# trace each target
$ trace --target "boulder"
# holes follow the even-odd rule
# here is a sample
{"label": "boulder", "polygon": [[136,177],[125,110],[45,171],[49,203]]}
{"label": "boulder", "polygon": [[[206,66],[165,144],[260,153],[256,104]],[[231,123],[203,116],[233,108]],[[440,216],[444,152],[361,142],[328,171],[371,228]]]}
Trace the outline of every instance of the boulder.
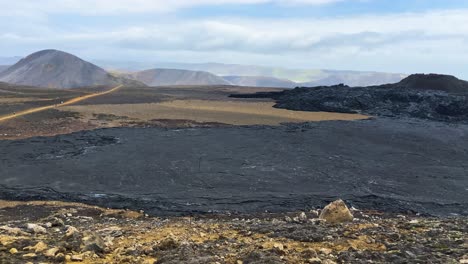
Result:
{"label": "boulder", "polygon": [[326,220],[327,223],[335,224],[340,223],[348,222],[352,221],[354,217],[346,205],[343,200],[338,200],[331,203],[324,208],[321,213],[319,217],[321,219]]}

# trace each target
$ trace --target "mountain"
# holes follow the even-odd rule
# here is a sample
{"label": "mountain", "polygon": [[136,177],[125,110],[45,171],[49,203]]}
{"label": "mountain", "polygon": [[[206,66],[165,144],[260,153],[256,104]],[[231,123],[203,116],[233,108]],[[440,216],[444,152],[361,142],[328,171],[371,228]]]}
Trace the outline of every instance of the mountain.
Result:
{"label": "mountain", "polygon": [[0,73],[4,71],[10,67],[12,66],[8,65],[0,65]]}
{"label": "mountain", "polygon": [[16,63],[20,60],[22,59],[22,57],[16,56],[12,57],[0,57],[0,65],[12,65]]}
{"label": "mountain", "polygon": [[317,80],[309,82],[301,83],[301,86],[311,87],[316,86],[330,86],[339,84],[343,84],[354,87],[371,86],[386,84],[397,83],[407,76],[403,74],[385,73],[379,72],[366,72],[350,71],[346,71],[324,70],[324,71],[328,76],[324,78]]}
{"label": "mountain", "polygon": [[128,78],[139,81],[147,85],[152,86],[182,85],[230,85],[231,83],[220,77],[210,73],[201,71],[194,71],[174,69],[152,69],[148,70],[122,75]]}
{"label": "mountain", "polygon": [[284,79],[280,79],[272,77],[258,76],[223,76],[224,79],[228,81],[234,85],[242,86],[263,87],[286,88],[293,88],[297,86],[296,83],[289,80]]}
{"label": "mountain", "polygon": [[251,65],[213,63],[185,63],[163,62],[134,62],[112,61],[96,61],[96,63],[108,69],[119,70],[136,71],[148,68],[166,68],[208,72],[220,76],[254,76],[271,77],[279,79],[288,80],[298,83],[298,86],[310,86],[333,85],[342,83],[351,86],[368,86],[385,84],[398,82],[408,76],[404,74],[379,72],[326,70],[320,69],[294,69],[288,68]]}
{"label": "mountain", "polygon": [[[449,75],[433,74],[413,74],[394,85],[393,87],[400,88],[412,89],[425,90],[435,90],[442,91],[450,93],[468,93],[468,82]],[[388,85],[390,88],[392,86]]]}
{"label": "mountain", "polygon": [[0,81],[9,83],[42,87],[55,88],[73,88],[89,86],[126,84],[131,83],[131,81],[118,77],[112,75],[95,65],[85,61],[71,54],[56,50],[44,50],[32,54],[21,60],[4,71],[0,73]]}

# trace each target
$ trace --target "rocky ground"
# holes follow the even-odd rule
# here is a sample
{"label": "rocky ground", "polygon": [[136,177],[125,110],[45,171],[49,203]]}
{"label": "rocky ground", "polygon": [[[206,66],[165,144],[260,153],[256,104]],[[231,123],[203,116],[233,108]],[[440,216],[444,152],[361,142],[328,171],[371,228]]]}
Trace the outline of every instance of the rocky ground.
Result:
{"label": "rocky ground", "polygon": [[430,218],[413,215],[389,215],[378,212],[351,210],[354,217],[353,221],[335,224],[335,220],[350,221],[348,209],[338,208],[283,214],[231,215],[217,215],[177,218],[161,218],[148,216],[143,212],[106,209],[79,204],[68,204],[57,202],[1,202],[0,217],[0,263],[236,263],[417,263],[468,263],[468,219],[464,217]]}

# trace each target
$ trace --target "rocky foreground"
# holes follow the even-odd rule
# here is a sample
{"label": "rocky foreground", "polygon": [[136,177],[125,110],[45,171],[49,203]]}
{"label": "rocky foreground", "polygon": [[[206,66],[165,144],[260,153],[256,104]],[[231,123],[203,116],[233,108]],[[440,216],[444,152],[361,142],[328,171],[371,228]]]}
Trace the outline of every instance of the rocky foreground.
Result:
{"label": "rocky foreground", "polygon": [[142,212],[106,209],[79,204],[70,204],[55,202],[0,202],[0,263],[236,263],[419,263],[468,263],[468,219],[464,217],[430,218],[413,215],[390,215],[377,212],[350,210],[341,202],[335,202],[324,209],[286,214],[230,215],[217,215],[177,218],[163,218],[151,217]]}

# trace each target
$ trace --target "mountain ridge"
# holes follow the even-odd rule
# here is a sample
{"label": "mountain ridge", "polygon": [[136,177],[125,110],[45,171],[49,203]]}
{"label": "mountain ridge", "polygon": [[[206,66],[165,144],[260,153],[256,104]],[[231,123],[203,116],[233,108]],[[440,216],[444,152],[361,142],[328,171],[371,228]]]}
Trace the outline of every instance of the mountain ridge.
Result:
{"label": "mountain ridge", "polygon": [[157,68],[126,74],[122,74],[122,76],[131,79],[139,81],[147,85],[152,86],[182,85],[231,85],[230,82],[221,77],[208,72],[200,71],[195,71],[176,69],[168,69]]}
{"label": "mountain ridge", "polygon": [[51,49],[47,49],[36,52],[29,55],[10,67],[0,73],[0,81],[14,84],[27,85],[39,87],[56,88],[74,88],[90,86],[105,85],[107,86],[132,83],[132,81],[126,80],[120,77],[114,76],[103,69],[72,54],[57,50]]}
{"label": "mountain ridge", "polygon": [[[366,86],[379,85],[385,84],[390,82],[395,83],[408,76],[407,74],[370,71],[335,70],[323,69],[299,69],[268,66],[217,63],[213,62],[207,63],[188,63],[166,62],[151,62],[111,61],[99,60],[95,63],[107,69],[111,69],[121,71],[139,71],[150,68],[167,68],[209,72],[219,76],[253,76],[270,77],[289,80],[295,82],[297,86],[309,86],[334,85],[342,83],[352,86],[358,86],[362,85]],[[334,79],[338,79],[333,82],[330,81]]]}

